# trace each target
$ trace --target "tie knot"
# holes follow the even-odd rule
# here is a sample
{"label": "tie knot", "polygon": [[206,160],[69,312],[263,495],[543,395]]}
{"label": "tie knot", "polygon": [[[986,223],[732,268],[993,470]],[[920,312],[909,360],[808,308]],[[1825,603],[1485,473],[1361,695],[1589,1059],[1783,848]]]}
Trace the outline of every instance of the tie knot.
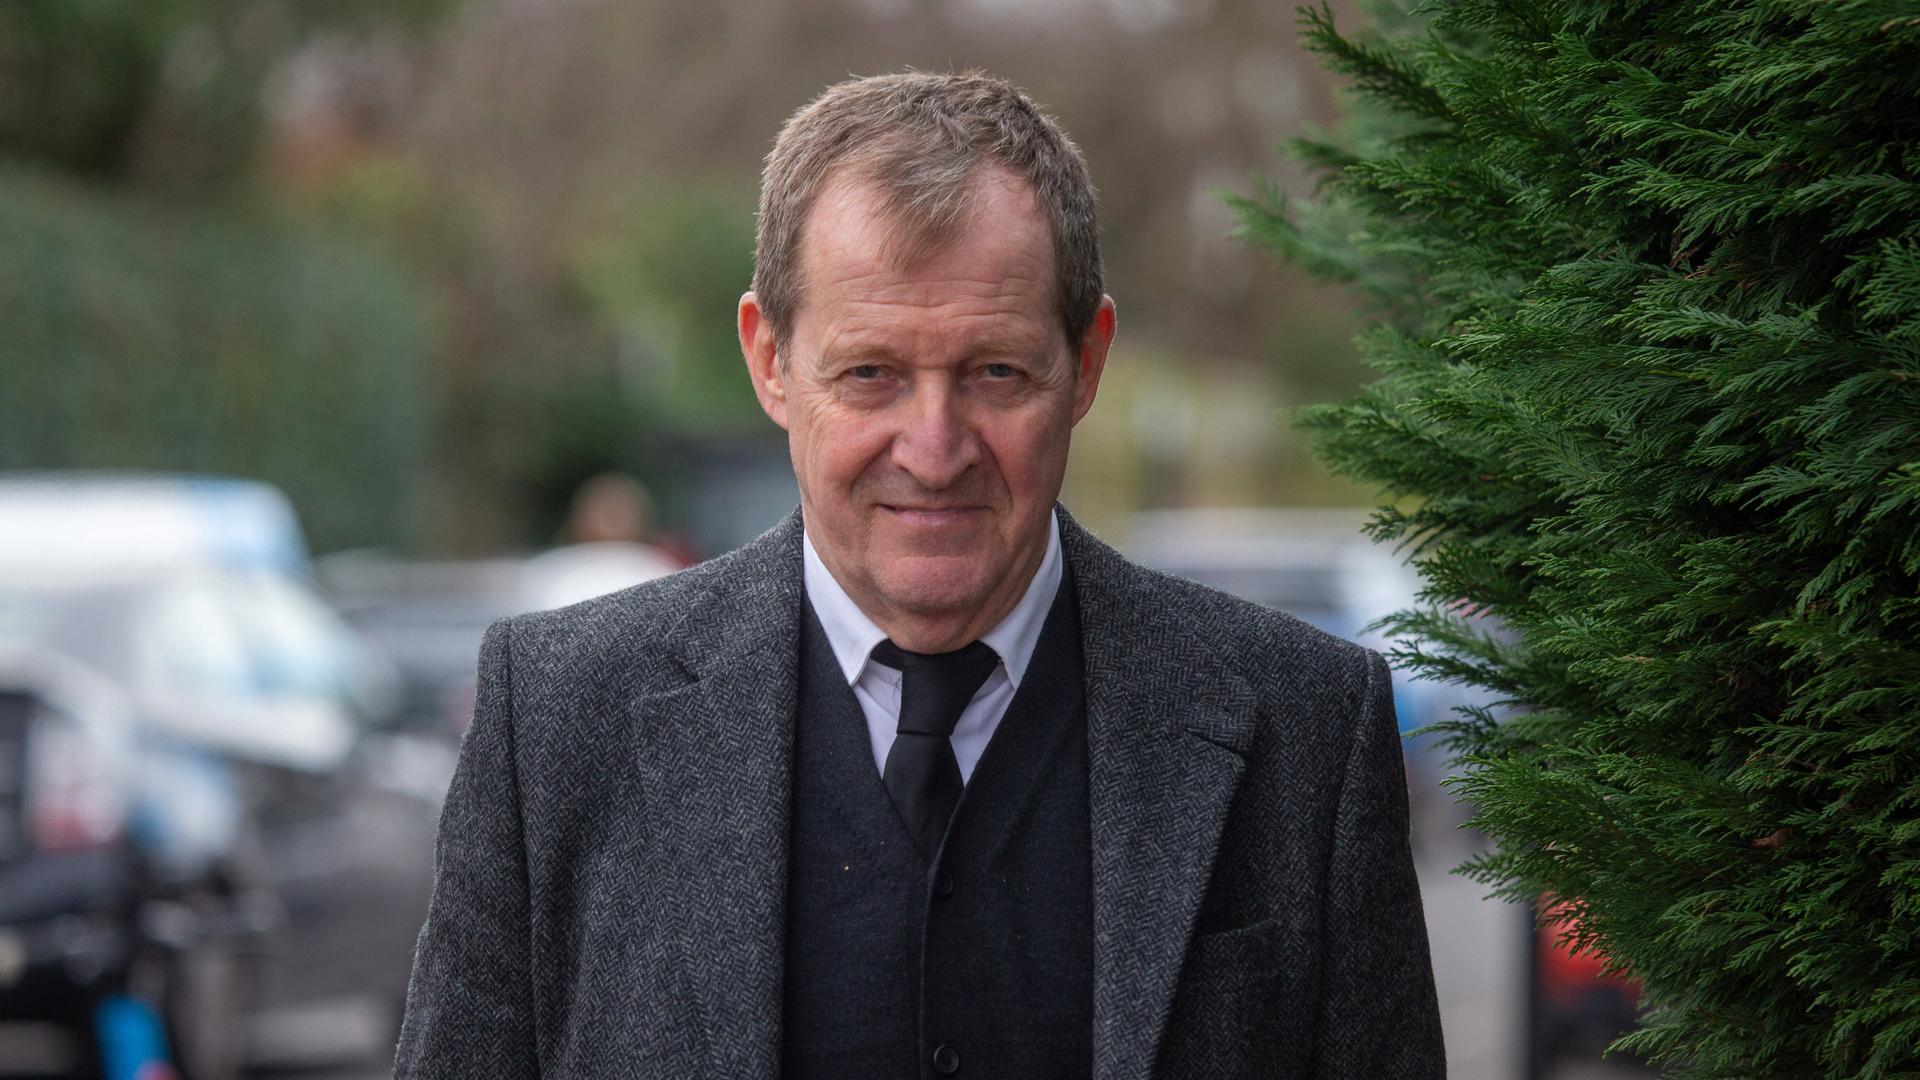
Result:
{"label": "tie knot", "polygon": [[889,640],[884,640],[871,652],[874,660],[903,672],[899,733],[950,736],[962,712],[999,663],[998,654],[978,640],[958,650],[935,654],[914,653],[900,648]]}

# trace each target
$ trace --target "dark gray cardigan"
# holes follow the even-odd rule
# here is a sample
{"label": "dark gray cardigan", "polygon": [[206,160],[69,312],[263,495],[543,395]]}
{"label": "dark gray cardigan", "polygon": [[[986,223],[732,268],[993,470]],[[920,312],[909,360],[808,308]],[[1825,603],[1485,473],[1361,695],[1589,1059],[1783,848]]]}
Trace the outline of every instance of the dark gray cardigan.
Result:
{"label": "dark gray cardigan", "polygon": [[[479,700],[441,820],[433,902],[419,941],[395,1071],[396,1078],[774,1077],[778,1068],[788,803],[801,587],[801,528],[798,511],[753,543],[694,569],[592,601],[495,623],[481,648]],[[1063,545],[1080,603],[1090,766],[1095,948],[1094,1049],[1096,1077],[1430,1078],[1445,1072],[1426,932],[1408,844],[1407,795],[1388,672],[1380,656],[1285,615],[1129,563],[1060,512]]]}

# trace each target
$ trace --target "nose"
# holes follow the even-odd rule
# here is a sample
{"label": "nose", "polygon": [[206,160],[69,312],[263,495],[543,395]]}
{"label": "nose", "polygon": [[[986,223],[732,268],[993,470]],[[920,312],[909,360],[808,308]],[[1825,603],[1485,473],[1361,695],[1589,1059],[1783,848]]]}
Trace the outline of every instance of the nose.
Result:
{"label": "nose", "polygon": [[981,453],[979,438],[966,416],[960,396],[947,379],[921,379],[906,404],[906,415],[892,445],[892,463],[912,476],[926,490],[942,490],[955,483],[979,460]]}

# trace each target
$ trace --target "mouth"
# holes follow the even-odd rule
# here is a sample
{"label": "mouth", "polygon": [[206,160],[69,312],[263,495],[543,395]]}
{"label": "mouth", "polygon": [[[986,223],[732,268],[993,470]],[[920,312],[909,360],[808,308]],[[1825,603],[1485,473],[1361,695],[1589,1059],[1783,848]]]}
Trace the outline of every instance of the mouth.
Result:
{"label": "mouth", "polygon": [[937,528],[961,524],[986,511],[981,507],[901,506],[882,504],[881,509],[900,522],[912,526]]}

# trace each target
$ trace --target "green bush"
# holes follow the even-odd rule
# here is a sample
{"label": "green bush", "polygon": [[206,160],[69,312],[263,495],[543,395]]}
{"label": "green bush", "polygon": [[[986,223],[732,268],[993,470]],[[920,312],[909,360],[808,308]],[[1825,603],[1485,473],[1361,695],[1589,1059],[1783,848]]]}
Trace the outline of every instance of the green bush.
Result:
{"label": "green bush", "polygon": [[0,468],[141,468],[213,471],[269,479],[292,495],[317,549],[403,539],[410,527],[407,510],[428,446],[427,368],[432,344],[423,291],[401,265],[374,246],[253,211],[173,203],[138,195],[110,193],[15,168],[0,173],[0,395]]}
{"label": "green bush", "polygon": [[738,299],[753,275],[754,201],[752,190],[732,190],[722,178],[700,184],[641,192],[570,257],[571,276],[594,320],[617,344],[623,374],[636,396],[645,395],[659,421],[688,432],[763,430],[763,420],[751,394],[742,393],[742,362],[735,328]]}
{"label": "green bush", "polygon": [[320,33],[416,33],[434,25],[457,0],[329,0],[325,3],[266,4],[253,0],[8,0],[0,5],[0,156],[30,159],[96,178],[159,180],[181,190],[201,190],[240,179],[250,163],[261,128],[261,87],[275,65]]}
{"label": "green bush", "polygon": [[[1458,788],[1498,847],[1464,869],[1515,901],[1550,891],[1572,900],[1571,937],[1646,984],[1644,1027],[1616,1043],[1653,1055],[1676,1077],[1883,1077],[1920,1075],[1920,331],[1920,8],[1901,2],[1510,3],[1465,0],[1428,5],[1424,23],[1358,40],[1336,34],[1327,10],[1302,11],[1305,39],[1359,94],[1349,136],[1295,145],[1325,176],[1316,201],[1291,205],[1274,193],[1239,203],[1248,235],[1376,301],[1361,347],[1380,378],[1352,400],[1298,414],[1336,469],[1395,496],[1369,529],[1408,545],[1428,582],[1420,607],[1392,619],[1404,659],[1431,676],[1488,686],[1516,707],[1510,716],[1472,708],[1444,726],[1465,769]],[[1492,613],[1512,634],[1492,634],[1471,612]]]}

